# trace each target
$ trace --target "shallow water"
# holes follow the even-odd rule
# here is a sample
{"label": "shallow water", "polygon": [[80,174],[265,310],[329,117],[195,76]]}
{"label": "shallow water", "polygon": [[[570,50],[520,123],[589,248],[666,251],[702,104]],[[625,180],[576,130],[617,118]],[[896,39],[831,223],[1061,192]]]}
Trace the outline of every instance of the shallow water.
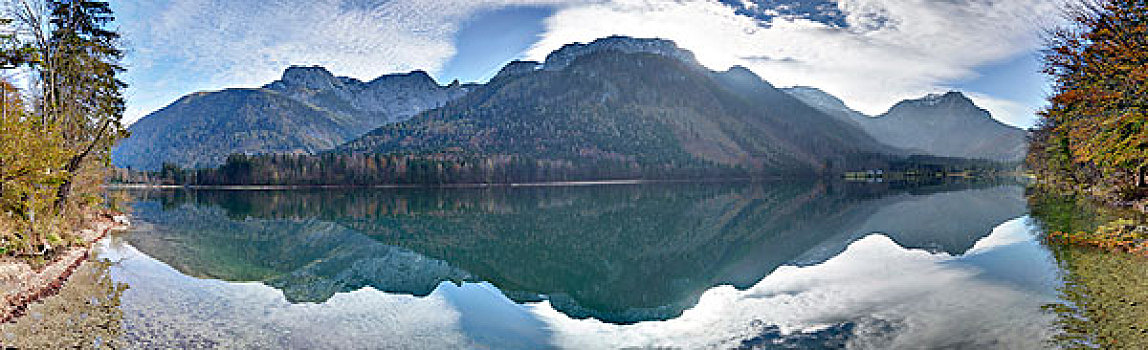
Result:
{"label": "shallow water", "polygon": [[1043,311],[1040,306],[1058,301],[1059,272],[1050,252],[1035,239],[1038,230],[1027,215],[1023,189],[1014,185],[955,185],[901,189],[889,184],[759,184],[633,185],[534,188],[274,191],[173,191],[137,193],[134,229],[101,243],[97,257],[115,262],[108,268],[113,279],[128,286],[121,298],[123,341],[139,347],[314,348],[588,348],[653,347],[706,348],[1039,348],[1048,346],[1056,316]]}

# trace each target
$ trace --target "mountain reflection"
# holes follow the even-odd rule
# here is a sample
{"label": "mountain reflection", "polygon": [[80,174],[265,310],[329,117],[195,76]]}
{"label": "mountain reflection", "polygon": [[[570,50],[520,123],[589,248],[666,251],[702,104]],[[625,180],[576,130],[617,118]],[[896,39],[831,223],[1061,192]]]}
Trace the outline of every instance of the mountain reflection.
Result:
{"label": "mountain reflection", "polygon": [[705,184],[467,189],[382,189],[279,191],[173,191],[139,192],[135,215],[148,226],[125,237],[133,246],[189,275],[231,281],[260,281],[281,290],[292,302],[321,302],[336,294],[369,286],[387,292],[426,296],[442,281],[487,281],[518,302],[549,300],[555,309],[574,318],[590,317],[617,324],[673,318],[697,303],[703,292],[719,284],[748,289],[783,264],[813,264],[835,257],[853,241],[878,231],[905,247],[960,255],[999,224],[1026,213],[1020,186],[991,184],[896,188],[896,184],[807,183]]}

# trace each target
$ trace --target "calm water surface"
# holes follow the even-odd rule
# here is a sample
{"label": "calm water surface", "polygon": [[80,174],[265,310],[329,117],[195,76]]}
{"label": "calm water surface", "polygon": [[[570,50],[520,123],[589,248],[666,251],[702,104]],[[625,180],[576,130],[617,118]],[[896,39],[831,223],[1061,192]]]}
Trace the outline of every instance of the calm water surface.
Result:
{"label": "calm water surface", "polygon": [[1014,185],[955,185],[909,188],[886,184],[779,183],[751,185],[710,184],[471,189],[260,191],[169,191],[137,193],[134,229],[102,243],[97,257],[111,261],[111,278],[128,286],[121,298],[123,340],[140,347],[306,348],[574,348],[669,347],[692,348],[1039,348],[1047,346],[1055,317],[1040,308],[1057,300],[1058,268],[1049,251],[1036,240],[1036,227],[1027,215],[1023,189]]}

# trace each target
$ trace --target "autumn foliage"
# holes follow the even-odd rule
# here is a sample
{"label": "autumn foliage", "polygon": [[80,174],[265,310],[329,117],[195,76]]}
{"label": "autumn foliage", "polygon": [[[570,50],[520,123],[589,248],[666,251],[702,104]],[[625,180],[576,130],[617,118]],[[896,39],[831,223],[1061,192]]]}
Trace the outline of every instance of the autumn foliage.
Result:
{"label": "autumn foliage", "polygon": [[1044,72],[1054,78],[1053,94],[1048,108],[1041,112],[1038,126],[1034,131],[1027,161],[1029,168],[1035,172],[1041,185],[1055,189],[1087,192],[1124,200],[1144,197],[1145,178],[1148,172],[1148,44],[1148,0],[1102,0],[1076,5],[1067,11],[1070,25],[1048,33],[1048,46],[1044,53]]}
{"label": "autumn foliage", "polygon": [[78,242],[71,235],[80,223],[98,207],[104,196],[100,184],[107,175],[112,144],[127,135],[121,120],[124,109],[123,89],[125,85],[117,76],[124,70],[120,64],[123,54],[119,47],[119,35],[109,29],[113,19],[109,3],[105,1],[77,0],[16,0],[4,3],[2,13],[13,18],[0,18],[0,68],[5,76],[25,75],[27,87],[19,89],[9,80],[0,78],[0,256],[13,255],[43,258],[59,248]]}
{"label": "autumn foliage", "polygon": [[1055,231],[1047,235],[1049,240],[1060,244],[1104,249],[1109,251],[1130,253],[1142,255],[1148,255],[1148,226],[1138,226],[1135,221],[1126,219],[1119,219],[1099,227],[1093,231],[1065,232]]}

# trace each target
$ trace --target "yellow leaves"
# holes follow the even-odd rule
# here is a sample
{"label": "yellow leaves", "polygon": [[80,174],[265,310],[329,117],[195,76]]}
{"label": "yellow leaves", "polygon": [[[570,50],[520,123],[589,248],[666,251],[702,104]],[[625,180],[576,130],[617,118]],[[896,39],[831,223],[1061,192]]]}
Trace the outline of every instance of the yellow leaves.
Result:
{"label": "yellow leaves", "polygon": [[0,235],[4,241],[0,246],[7,252],[17,251],[34,252],[34,246],[56,241],[59,245],[59,221],[50,215],[56,187],[65,180],[68,173],[62,170],[71,153],[65,149],[59,132],[53,126],[41,124],[40,119],[27,112],[14,88],[6,82],[0,81],[0,137],[0,211],[3,215],[0,220],[5,222],[0,228],[4,230]]}
{"label": "yellow leaves", "polygon": [[1148,94],[1148,41],[1144,35],[1148,18],[1148,11],[1128,7],[1135,6],[1134,2],[1114,0],[1105,2],[1104,11],[1079,13],[1076,22],[1089,30],[1079,32],[1062,30],[1057,32],[1057,36],[1045,59],[1047,72],[1053,73],[1057,80],[1056,93],[1050,100],[1054,105],[1041,115],[1049,121],[1042,124],[1056,126],[1055,132],[1069,139],[1072,158],[1081,163],[1094,163],[1110,170],[1126,169],[1148,164],[1148,129],[1143,111]]}
{"label": "yellow leaves", "polygon": [[1093,232],[1084,231],[1071,233],[1056,231],[1047,234],[1048,239],[1055,243],[1067,245],[1090,247],[1113,251],[1124,252],[1148,256],[1148,226],[1140,226],[1136,221],[1125,219],[1119,219],[1100,226]]}

